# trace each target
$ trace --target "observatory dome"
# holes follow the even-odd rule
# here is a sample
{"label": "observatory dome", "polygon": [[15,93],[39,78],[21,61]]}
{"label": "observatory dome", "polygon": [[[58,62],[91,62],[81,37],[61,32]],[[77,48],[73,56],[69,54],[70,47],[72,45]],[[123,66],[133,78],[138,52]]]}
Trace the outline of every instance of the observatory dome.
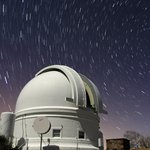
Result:
{"label": "observatory dome", "polygon": [[[39,71],[32,80],[29,81],[22,90],[17,100],[15,113],[16,117],[15,119],[14,136],[15,141],[19,142],[20,138],[24,138],[28,142],[24,145],[23,150],[29,149],[33,150],[38,149],[39,146],[42,147],[42,137],[43,141],[50,139],[50,143],[46,143],[44,142],[43,145],[46,149],[47,144],[49,150],[49,146],[54,147],[61,150],[66,150],[70,149],[74,150],[77,149],[86,150],[84,149],[93,150],[98,150],[100,147],[103,148],[103,137],[99,127],[100,120],[99,113],[104,113],[99,91],[92,81],[85,76],[76,72],[76,71],[69,67],[60,65],[52,65],[54,66],[49,66]],[[39,134],[41,134],[41,138],[39,138]]]}
{"label": "observatory dome", "polygon": [[75,71],[73,69],[66,66],[57,65],[53,65],[45,68],[38,72],[32,80],[28,82],[22,90],[18,98],[16,105],[16,116],[31,113],[38,110],[39,111],[47,110],[51,108],[60,107],[83,107],[85,108],[89,106],[96,110],[97,112],[101,112],[103,111],[102,107],[102,103],[100,97],[100,95],[95,85],[86,77],[82,75],[80,75]]}

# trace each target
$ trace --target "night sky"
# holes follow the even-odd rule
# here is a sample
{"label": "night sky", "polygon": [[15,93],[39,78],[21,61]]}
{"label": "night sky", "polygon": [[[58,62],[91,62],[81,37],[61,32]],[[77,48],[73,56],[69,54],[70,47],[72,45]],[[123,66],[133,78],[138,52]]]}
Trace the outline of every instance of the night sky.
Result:
{"label": "night sky", "polygon": [[84,74],[96,84],[100,91],[104,106],[109,115],[101,115],[101,130],[103,131],[105,138],[122,137],[126,130],[131,130],[136,131],[144,135],[150,135],[150,60],[150,0],[39,0],[1,0],[0,3],[0,112],[5,111],[14,111],[17,98],[21,90],[28,81],[32,79],[37,72],[44,67],[55,64],[61,64],[69,66],[73,68],[78,72]]}

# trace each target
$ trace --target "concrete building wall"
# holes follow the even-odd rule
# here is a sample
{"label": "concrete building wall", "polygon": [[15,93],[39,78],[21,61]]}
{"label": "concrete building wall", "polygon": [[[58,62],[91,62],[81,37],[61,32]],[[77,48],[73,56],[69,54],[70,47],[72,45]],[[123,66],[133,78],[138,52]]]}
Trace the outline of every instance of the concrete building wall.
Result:
{"label": "concrete building wall", "polygon": [[13,136],[14,127],[15,119],[15,114],[12,112],[2,112],[1,114],[0,129],[0,134],[6,137],[7,138],[12,138]]}

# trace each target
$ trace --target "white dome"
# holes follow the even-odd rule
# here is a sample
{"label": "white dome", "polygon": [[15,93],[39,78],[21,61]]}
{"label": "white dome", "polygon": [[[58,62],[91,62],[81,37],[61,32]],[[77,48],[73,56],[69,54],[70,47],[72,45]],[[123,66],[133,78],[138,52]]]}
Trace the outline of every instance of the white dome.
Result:
{"label": "white dome", "polygon": [[[38,72],[32,80],[28,82],[21,92],[18,98],[16,105],[16,110],[15,115],[16,115],[14,132],[14,136],[15,142],[20,140],[21,137],[25,139],[27,143],[23,148],[23,150],[29,149],[34,150],[39,148],[40,141],[39,132],[35,127],[35,119],[41,121],[41,117],[46,117],[50,123],[51,129],[49,132],[44,134],[43,139],[45,141],[50,138],[50,145],[57,146],[61,150],[65,150],[69,148],[75,150],[77,147],[82,150],[88,149],[89,150],[97,150],[99,145],[98,144],[98,139],[102,142],[102,135],[99,134],[99,118],[98,113],[103,112],[103,107],[99,92],[97,88],[92,81],[85,76],[78,73],[72,69],[66,66],[57,65],[53,65],[45,68]],[[43,146],[47,146],[47,142],[43,142]],[[44,130],[42,133],[45,132],[45,125]]]}
{"label": "white dome", "polygon": [[[55,65],[44,68],[40,71],[36,75],[32,80],[28,82],[21,92],[18,98],[16,106],[16,116],[19,115],[26,114],[27,112],[30,113],[37,109],[41,108],[43,111],[43,108],[55,107],[59,106],[60,107],[86,107],[87,103],[87,97],[86,90],[90,96],[89,91],[85,84],[86,83],[93,94],[93,107],[95,107],[98,112],[102,112],[102,103],[99,103],[100,99],[99,98],[99,93],[95,85],[83,75],[80,76],[77,72],[70,68],[65,66]],[[100,104],[101,106],[98,105]],[[101,110],[98,109],[100,108]]]}

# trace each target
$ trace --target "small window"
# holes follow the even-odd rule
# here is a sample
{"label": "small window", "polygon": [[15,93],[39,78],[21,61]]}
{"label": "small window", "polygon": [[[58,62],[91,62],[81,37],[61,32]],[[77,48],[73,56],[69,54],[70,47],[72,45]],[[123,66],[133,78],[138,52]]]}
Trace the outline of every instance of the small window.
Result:
{"label": "small window", "polygon": [[60,129],[53,129],[53,137],[60,137]]}
{"label": "small window", "polygon": [[85,137],[85,135],[83,131],[79,131],[79,139],[84,139]]}
{"label": "small window", "polygon": [[66,97],[66,101],[71,102],[73,102],[73,99],[68,97]]}

